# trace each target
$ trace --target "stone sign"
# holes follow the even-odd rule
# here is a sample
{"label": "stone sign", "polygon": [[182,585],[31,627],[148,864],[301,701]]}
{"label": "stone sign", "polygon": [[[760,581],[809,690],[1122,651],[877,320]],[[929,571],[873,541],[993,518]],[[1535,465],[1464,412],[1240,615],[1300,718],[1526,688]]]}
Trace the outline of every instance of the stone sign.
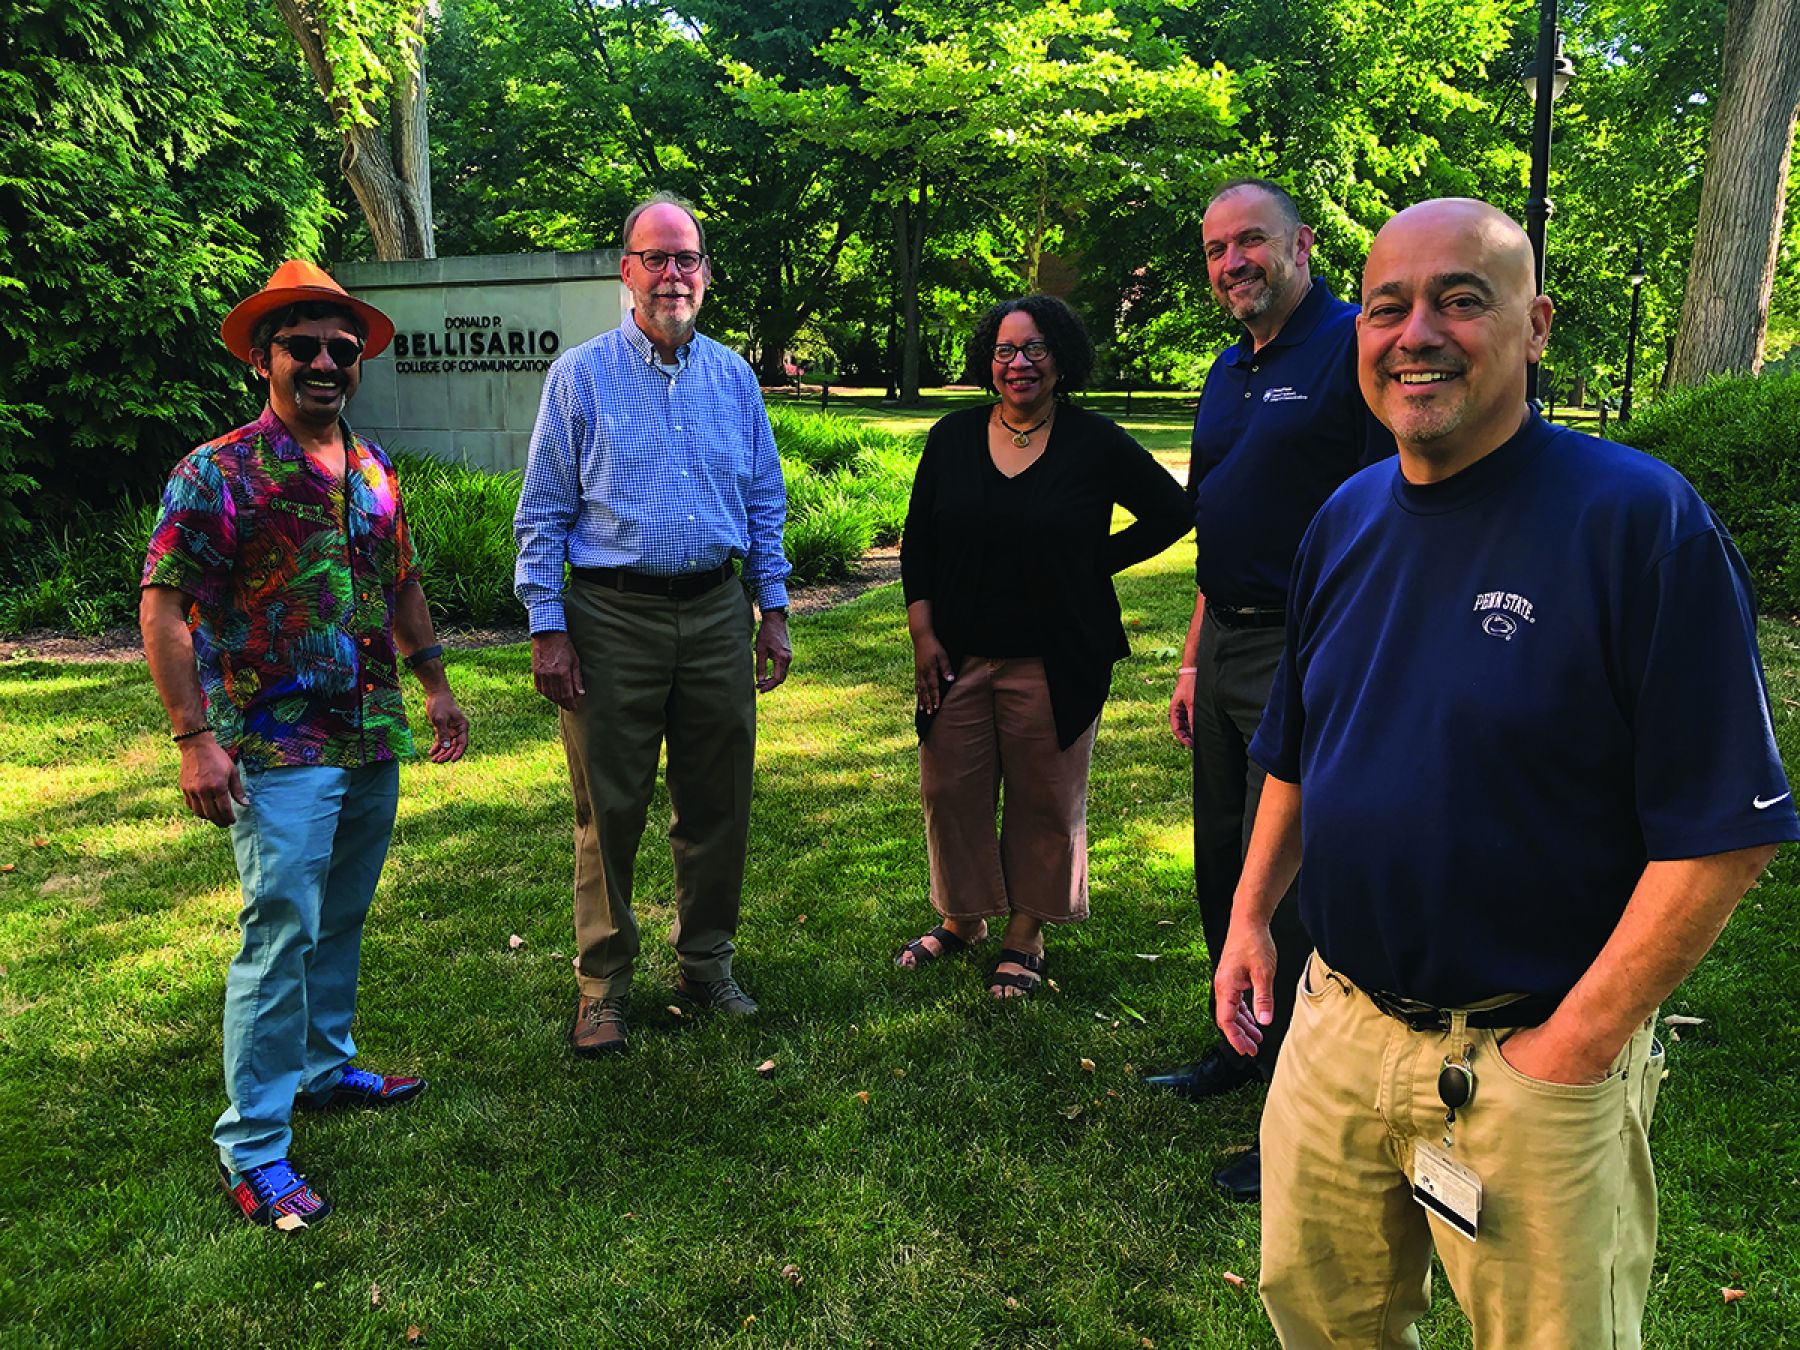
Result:
{"label": "stone sign", "polygon": [[629,300],[619,280],[620,255],[616,249],[584,252],[465,257],[396,262],[344,264],[332,273],[347,290],[390,315],[396,326],[395,340],[385,352],[365,363],[362,385],[348,412],[353,427],[390,449],[423,452],[485,470],[523,469],[546,369],[555,356],[617,325]]}

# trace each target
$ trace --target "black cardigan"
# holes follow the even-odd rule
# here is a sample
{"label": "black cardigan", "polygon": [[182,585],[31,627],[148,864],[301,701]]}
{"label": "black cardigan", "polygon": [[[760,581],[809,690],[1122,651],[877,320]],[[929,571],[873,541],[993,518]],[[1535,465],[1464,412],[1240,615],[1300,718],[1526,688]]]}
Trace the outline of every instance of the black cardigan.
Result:
{"label": "black cardigan", "polygon": [[[930,431],[917,471],[900,551],[905,601],[931,600],[933,629],[956,667],[969,654],[1011,655],[982,648],[982,639],[994,630],[973,595],[992,590],[997,575],[1019,580],[1016,610],[1005,618],[1008,631],[1031,631],[1044,662],[1059,744],[1068,749],[1097,717],[1110,688],[1112,664],[1129,653],[1111,575],[1164,550],[1192,527],[1188,499],[1169,472],[1121,428],[1102,415],[1064,403],[1059,407],[1041,458],[1008,483],[994,466],[986,442],[990,405],[957,410],[940,420]],[[1136,517],[1126,529],[1110,533],[1115,502]],[[918,714],[919,735],[925,736],[932,718]]]}

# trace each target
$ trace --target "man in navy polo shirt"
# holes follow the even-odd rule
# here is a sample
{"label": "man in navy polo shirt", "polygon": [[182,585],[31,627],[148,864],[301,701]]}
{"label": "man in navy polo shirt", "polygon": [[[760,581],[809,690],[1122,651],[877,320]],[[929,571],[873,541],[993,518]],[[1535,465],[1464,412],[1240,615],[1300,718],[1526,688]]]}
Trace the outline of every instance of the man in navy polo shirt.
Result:
{"label": "man in navy polo shirt", "polygon": [[[1248,334],[1218,357],[1206,381],[1196,418],[1189,475],[1197,537],[1197,597],[1169,713],[1176,740],[1192,750],[1196,896],[1208,949],[1216,958],[1225,940],[1236,883],[1263,776],[1245,750],[1260,720],[1284,639],[1283,609],[1294,550],[1317,508],[1352,472],[1393,450],[1389,434],[1368,415],[1355,379],[1354,306],[1340,301],[1309,271],[1313,237],[1286,191],[1267,180],[1239,179],[1220,188],[1206,209],[1202,230],[1213,294]],[[1280,997],[1264,1055],[1253,1061],[1222,1045],[1201,1062],[1147,1079],[1193,1101],[1245,1085],[1270,1071],[1292,1007],[1291,992]],[[1311,946],[1291,902],[1276,913],[1283,989],[1292,991]],[[1253,1149],[1230,1159],[1214,1180],[1233,1199],[1254,1200],[1259,1192],[1259,1156]]]}
{"label": "man in navy polo shirt", "polygon": [[1358,371],[1369,406],[1395,434],[1400,458],[1356,475],[1320,510],[1295,559],[1286,651],[1251,755],[1269,771],[1214,990],[1220,1027],[1239,1050],[1253,1052],[1274,1015],[1278,962],[1267,921],[1299,870],[1303,921],[1317,943],[1263,1117],[1262,1296],[1285,1347],[1417,1347],[1413,1322],[1428,1306],[1433,1245],[1482,1346],[1637,1346],[1655,1244],[1655,1188],[1646,1135],[1662,1071],[1654,1011],[1704,954],[1779,842],[1800,838],[1800,823],[1775,745],[1756,643],[1754,599],[1742,559],[1716,516],[1677,473],[1647,455],[1544,423],[1525,401],[1524,369],[1546,346],[1553,305],[1534,290],[1531,247],[1515,223],[1482,202],[1443,199],[1401,212],[1378,235],[1365,268]]}

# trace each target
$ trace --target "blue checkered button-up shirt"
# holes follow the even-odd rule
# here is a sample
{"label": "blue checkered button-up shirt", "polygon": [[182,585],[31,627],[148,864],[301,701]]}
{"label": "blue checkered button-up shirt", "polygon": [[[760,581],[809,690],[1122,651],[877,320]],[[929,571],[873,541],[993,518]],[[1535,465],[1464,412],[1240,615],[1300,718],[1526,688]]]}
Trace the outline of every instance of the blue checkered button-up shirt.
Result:
{"label": "blue checkered button-up shirt", "polygon": [[515,522],[515,592],[527,610],[532,633],[564,630],[563,565],[621,568],[662,576],[713,570],[732,557],[744,558],[744,574],[761,609],[787,606],[785,579],[791,569],[781,546],[787,499],[774,439],[755,376],[743,358],[698,333],[679,352],[673,374],[661,368],[653,345],[628,310],[620,326],[572,349],[556,359],[547,373]]}

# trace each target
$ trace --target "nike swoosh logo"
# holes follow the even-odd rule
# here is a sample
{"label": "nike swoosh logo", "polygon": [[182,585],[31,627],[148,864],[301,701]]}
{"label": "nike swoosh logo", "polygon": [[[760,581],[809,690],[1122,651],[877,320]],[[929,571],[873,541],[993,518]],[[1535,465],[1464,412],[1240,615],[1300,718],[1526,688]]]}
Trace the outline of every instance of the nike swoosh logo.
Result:
{"label": "nike swoosh logo", "polygon": [[1764,799],[1759,796],[1753,799],[1753,808],[1759,810],[1764,810],[1786,799],[1792,795],[1790,791],[1773,798]]}

